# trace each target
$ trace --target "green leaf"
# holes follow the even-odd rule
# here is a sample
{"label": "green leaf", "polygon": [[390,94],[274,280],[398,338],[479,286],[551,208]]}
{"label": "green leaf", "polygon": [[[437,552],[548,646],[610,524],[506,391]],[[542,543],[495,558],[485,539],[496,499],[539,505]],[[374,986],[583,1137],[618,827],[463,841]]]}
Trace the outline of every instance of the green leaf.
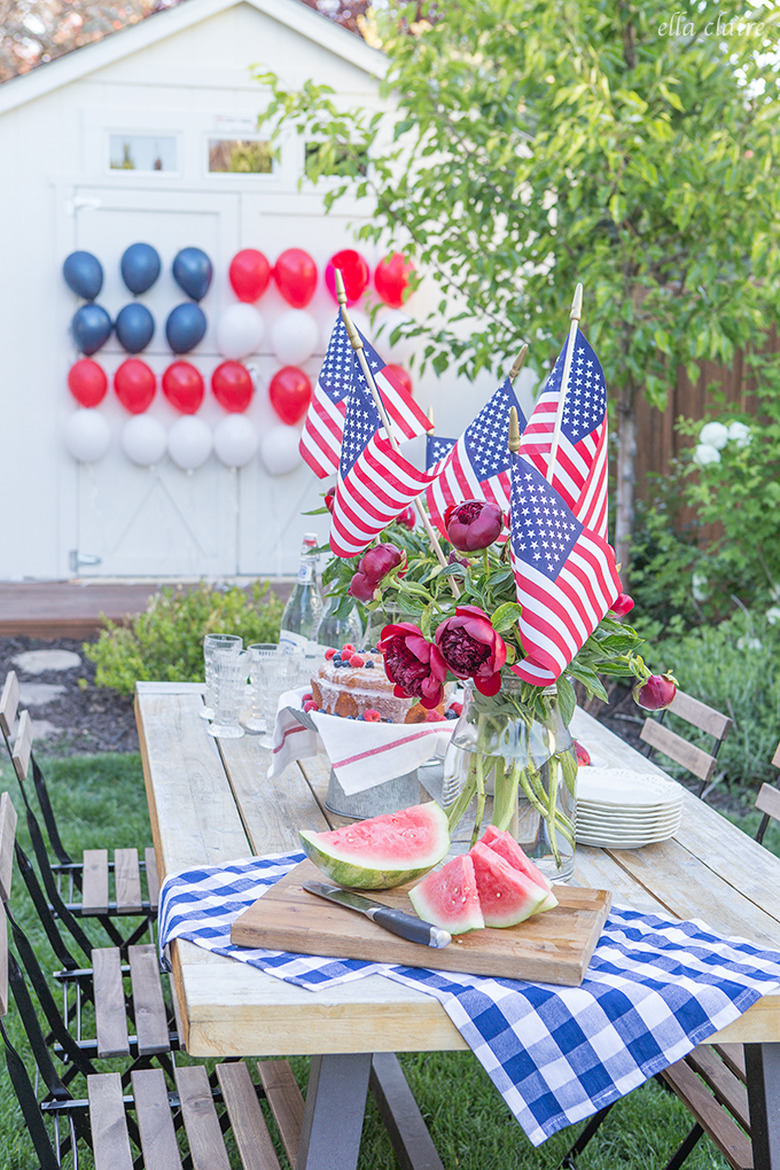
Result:
{"label": "green leaf", "polygon": [[491,617],[491,624],[494,630],[498,633],[502,633],[517,625],[522,611],[522,606],[514,602],[507,602],[497,607]]}

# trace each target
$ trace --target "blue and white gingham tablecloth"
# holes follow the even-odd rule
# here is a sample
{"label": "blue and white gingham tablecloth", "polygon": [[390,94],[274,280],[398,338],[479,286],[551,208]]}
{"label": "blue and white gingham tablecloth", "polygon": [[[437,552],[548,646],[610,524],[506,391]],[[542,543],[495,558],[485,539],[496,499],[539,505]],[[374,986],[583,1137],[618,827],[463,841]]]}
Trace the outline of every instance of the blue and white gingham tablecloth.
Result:
{"label": "blue and white gingham tablecloth", "polygon": [[764,951],[743,941],[724,939],[695,922],[679,922],[626,909],[612,908],[580,988],[572,988],[351,960],[343,960],[237,947],[229,941],[232,921],[305,856],[297,853],[246,859],[217,868],[192,869],[166,878],[160,896],[159,936],[161,949],[179,937],[312,990],[375,973],[437,997],[491,1078],[533,1144],[538,1145],[560,1129],[582,1119],[629,1092],[736,1018],[764,994],[780,986],[780,953]]}

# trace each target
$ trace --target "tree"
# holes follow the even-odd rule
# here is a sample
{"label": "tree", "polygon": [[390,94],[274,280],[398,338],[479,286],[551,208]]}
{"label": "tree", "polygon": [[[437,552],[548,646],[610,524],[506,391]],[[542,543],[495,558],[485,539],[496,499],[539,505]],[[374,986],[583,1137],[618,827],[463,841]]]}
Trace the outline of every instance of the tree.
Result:
{"label": "tree", "polygon": [[[761,7],[743,20],[726,20],[702,1],[691,15],[670,12],[665,0],[480,0],[445,7],[431,26],[416,11],[391,7],[380,29],[389,69],[382,89],[392,108],[385,114],[336,109],[330,90],[310,83],[295,94],[268,75],[258,78],[274,88],[267,116],[272,127],[319,133],[333,149],[317,152],[324,172],[335,152],[368,152],[373,162],[367,178],[354,166],[351,177],[325,197],[328,207],[347,191],[374,198],[377,213],[358,235],[401,248],[438,281],[441,293],[437,316],[420,323],[425,357],[441,373],[454,363],[466,375],[488,367],[505,374],[523,338],[530,343],[530,362],[542,373],[566,332],[566,317],[576,282],[585,284],[584,328],[605,366],[617,431],[617,559],[628,565],[634,501],[635,403],[641,393],[662,410],[680,365],[695,373],[704,358],[728,365],[736,348],[759,347],[780,313],[778,142],[777,7]],[[472,332],[461,335],[466,317]]]}

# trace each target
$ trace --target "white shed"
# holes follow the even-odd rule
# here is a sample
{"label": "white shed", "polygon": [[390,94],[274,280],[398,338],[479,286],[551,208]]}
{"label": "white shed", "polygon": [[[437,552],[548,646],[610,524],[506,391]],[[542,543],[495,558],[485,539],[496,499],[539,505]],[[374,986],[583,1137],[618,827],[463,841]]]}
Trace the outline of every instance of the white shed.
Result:
{"label": "white shed", "polygon": [[[84,302],[66,285],[62,261],[77,249],[91,253],[103,264],[104,284],[97,300],[113,319],[133,297],[121,278],[120,260],[127,247],[140,241],[154,246],[163,264],[160,278],[138,300],[150,310],[156,327],[150,344],[137,355],[157,376],[158,390],[144,417],[152,420],[152,436],[168,435],[181,416],[158,387],[163,372],[175,358],[165,337],[169,311],[187,298],[172,276],[172,260],[182,248],[199,247],[213,263],[213,282],[201,303],[208,325],[203,341],[181,357],[201,370],[207,393],[197,416],[214,432],[227,414],[208,388],[212,372],[223,360],[216,329],[227,308],[239,302],[228,281],[229,260],[241,249],[258,248],[272,264],[286,248],[302,248],[316,261],[320,279],[307,311],[317,322],[318,342],[301,366],[314,384],[337,308],[322,277],[329,258],[342,248],[359,248],[372,268],[381,257],[354,243],[351,226],[371,211],[354,205],[324,217],[320,190],[299,190],[306,143],[291,137],[270,173],[238,173],[222,170],[226,143],[256,140],[263,91],[250,76],[251,65],[272,68],[294,86],[311,77],[351,103],[376,105],[384,58],[363,42],[295,0],[190,0],[0,86],[0,206],[5,258],[0,311],[2,432],[5,532],[0,545],[0,580],[74,577],[221,577],[288,574],[295,568],[303,530],[327,526],[300,513],[319,504],[322,487],[303,463],[283,471],[290,437],[268,400],[268,383],[281,364],[273,346],[274,324],[290,308],[273,283],[257,303],[266,332],[245,363],[254,371],[255,393],[244,415],[262,445],[243,467],[229,466],[213,452],[198,469],[182,470],[165,450],[145,466],[128,458],[127,425],[138,421],[119,401],[112,386],[114,372],[129,356],[113,335],[93,357],[108,375],[109,392],[96,408],[111,430],[106,452],[93,462],[78,462],[64,443],[69,418],[80,408],[68,388],[68,371],[80,356],[70,332],[71,318]],[[443,386],[431,375],[415,381],[417,401],[434,406],[439,431],[459,433],[493,387]],[[379,345],[387,359],[403,363],[408,355]]]}

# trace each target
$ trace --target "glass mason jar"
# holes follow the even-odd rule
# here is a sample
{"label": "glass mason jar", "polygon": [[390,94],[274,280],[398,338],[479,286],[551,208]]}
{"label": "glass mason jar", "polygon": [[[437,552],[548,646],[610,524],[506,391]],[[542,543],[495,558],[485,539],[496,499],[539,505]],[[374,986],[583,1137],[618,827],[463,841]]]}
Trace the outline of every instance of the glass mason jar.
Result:
{"label": "glass mason jar", "polygon": [[561,720],[555,687],[544,690],[540,709],[532,712],[521,700],[521,681],[512,675],[502,678],[501,690],[493,697],[480,694],[469,680],[465,685],[463,709],[444,760],[443,799],[454,828],[476,799],[473,842],[489,823],[511,832],[523,850],[551,881],[564,881],[573,875],[576,819],[576,756],[572,736]]}

